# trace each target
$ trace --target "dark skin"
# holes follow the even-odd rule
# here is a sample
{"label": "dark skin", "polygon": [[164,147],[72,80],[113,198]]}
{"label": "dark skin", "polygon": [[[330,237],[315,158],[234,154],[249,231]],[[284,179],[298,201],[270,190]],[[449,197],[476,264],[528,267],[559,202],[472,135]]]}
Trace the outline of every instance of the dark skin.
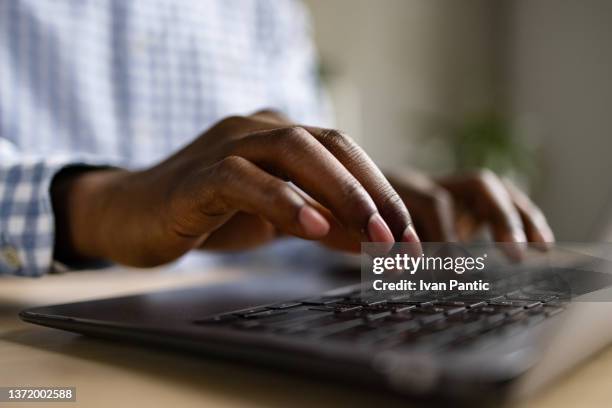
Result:
{"label": "dark skin", "polygon": [[511,243],[509,256],[520,259],[523,242],[530,241],[543,249],[555,239],[539,209],[519,190],[488,172],[435,180],[406,171],[395,172],[386,177],[360,147],[346,135],[336,130],[297,125],[274,111],[262,111],[246,117],[230,117],[219,122],[184,148],[153,167],[139,171],[116,169],[72,170],[61,173],[54,181],[51,192],[56,219],[56,257],[67,262],[100,259],[137,267],[151,267],[169,262],[194,249],[223,250],[248,249],[265,243],[283,234],[317,241],[335,249],[358,250],[361,241],[388,242],[408,242],[418,246],[420,241],[451,241],[468,239],[478,227],[489,226],[496,241]]}

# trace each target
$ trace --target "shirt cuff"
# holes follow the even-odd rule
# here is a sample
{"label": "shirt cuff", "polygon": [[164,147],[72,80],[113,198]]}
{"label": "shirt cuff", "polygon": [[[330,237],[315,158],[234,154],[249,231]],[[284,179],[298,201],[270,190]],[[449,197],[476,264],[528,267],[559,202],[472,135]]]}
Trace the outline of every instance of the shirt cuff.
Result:
{"label": "shirt cuff", "polygon": [[51,204],[50,187],[54,176],[64,168],[75,165],[92,167],[117,165],[116,162],[103,161],[93,158],[76,158],[33,159],[26,159],[0,166],[0,274],[6,274],[33,277],[39,277],[54,269],[53,253],[55,232],[55,222]]}

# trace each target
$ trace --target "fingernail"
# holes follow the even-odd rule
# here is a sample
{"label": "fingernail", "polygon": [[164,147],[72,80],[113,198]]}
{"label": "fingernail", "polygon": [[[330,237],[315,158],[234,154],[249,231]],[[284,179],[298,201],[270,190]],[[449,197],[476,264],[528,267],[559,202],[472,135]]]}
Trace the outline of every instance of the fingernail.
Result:
{"label": "fingernail", "polygon": [[504,250],[510,261],[515,262],[519,262],[523,260],[523,248],[519,247],[516,243],[506,243],[504,246]]}
{"label": "fingernail", "polygon": [[389,228],[382,218],[379,213],[374,213],[369,219],[367,228],[368,236],[371,242],[381,242],[392,243],[394,242],[394,238]]}
{"label": "fingernail", "polygon": [[526,238],[525,234],[521,231],[513,231],[515,232],[505,234],[503,241],[500,243],[503,247],[504,251],[511,261],[516,262],[520,262],[524,258],[523,253],[527,246],[526,242]]}
{"label": "fingernail", "polygon": [[528,241],[524,232],[520,230],[517,231],[515,231],[511,234],[512,240],[513,242],[520,243],[525,243]]}
{"label": "fingernail", "polygon": [[402,241],[408,245],[408,252],[414,257],[420,256],[423,252],[422,246],[419,238],[413,226],[407,226],[402,235]]}
{"label": "fingernail", "polygon": [[402,242],[420,242],[420,240],[417,235],[416,231],[412,225],[410,225],[406,227],[402,236]]}
{"label": "fingernail", "polygon": [[533,247],[542,252],[545,252],[549,250],[550,248],[550,244],[546,242],[539,241],[535,241],[529,244]]}
{"label": "fingernail", "polygon": [[298,216],[299,221],[306,234],[313,237],[320,237],[325,236],[329,232],[330,226],[327,220],[317,211],[313,208],[305,204],[300,210]]}
{"label": "fingernail", "polygon": [[[540,231],[536,231],[534,234],[536,235],[535,239],[532,243],[533,246],[537,249],[541,251],[547,251],[551,248],[554,241],[554,238],[551,237],[553,233],[549,234],[551,235],[545,234]],[[544,236],[548,235],[548,237]]]}

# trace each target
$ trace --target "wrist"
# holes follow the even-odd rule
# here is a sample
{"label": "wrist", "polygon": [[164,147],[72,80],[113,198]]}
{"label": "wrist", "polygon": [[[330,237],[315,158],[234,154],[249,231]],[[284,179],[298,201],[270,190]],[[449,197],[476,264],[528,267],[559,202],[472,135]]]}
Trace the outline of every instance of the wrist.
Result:
{"label": "wrist", "polygon": [[114,219],[108,215],[113,212],[113,192],[129,172],[125,170],[112,168],[96,168],[76,166],[64,169],[54,177],[51,187],[51,196],[56,228],[54,253],[55,259],[68,264],[76,264],[102,260],[112,260],[112,254],[105,230],[114,228],[108,223]]}

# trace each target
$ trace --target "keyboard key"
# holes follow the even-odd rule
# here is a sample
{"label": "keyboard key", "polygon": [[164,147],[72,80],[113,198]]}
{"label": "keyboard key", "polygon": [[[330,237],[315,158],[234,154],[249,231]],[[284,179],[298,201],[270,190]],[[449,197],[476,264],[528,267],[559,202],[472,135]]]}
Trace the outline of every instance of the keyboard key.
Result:
{"label": "keyboard key", "polygon": [[466,307],[467,305],[468,304],[464,301],[449,301],[441,300],[443,301],[438,301],[434,304],[436,304],[436,306],[440,306],[459,307]]}
{"label": "keyboard key", "polygon": [[560,300],[551,300],[553,301],[546,302],[545,305],[547,306],[554,307],[558,307],[563,308],[567,306],[567,302]]}
{"label": "keyboard key", "polygon": [[467,311],[467,308],[465,307],[453,307],[455,308],[448,309],[444,312],[447,316],[451,316],[459,313],[463,313]]}
{"label": "keyboard key", "polygon": [[340,302],[345,298],[310,298],[312,299],[307,299],[303,301],[302,300],[302,304],[309,305],[326,305]]}
{"label": "keyboard key", "polygon": [[340,313],[354,312],[362,309],[363,307],[359,305],[341,304],[331,304],[324,306],[314,306],[309,308],[309,310],[324,311],[324,312],[335,313],[339,314]]}
{"label": "keyboard key", "polygon": [[440,307],[428,306],[420,306],[422,307],[418,307],[411,310],[412,313],[421,314],[439,314],[444,313],[445,309]]}
{"label": "keyboard key", "polygon": [[363,306],[359,305],[336,305],[334,308],[334,312],[338,314],[343,313],[354,312],[363,309]]}
{"label": "keyboard key", "polygon": [[433,300],[427,301],[420,300],[418,301],[394,301],[392,300],[387,302],[387,304],[394,305],[409,305],[421,307],[430,307],[434,305],[434,304],[438,302]]}
{"label": "keyboard key", "polygon": [[194,324],[202,325],[205,324],[216,324],[227,323],[235,320],[239,318],[238,317],[232,314],[225,314],[223,315],[218,315],[203,319],[193,321]]}
{"label": "keyboard key", "polygon": [[413,294],[400,294],[402,295],[398,295],[392,296],[390,297],[390,301],[408,301],[411,299],[412,295]]}
{"label": "keyboard key", "polygon": [[510,300],[538,301],[542,302],[546,302],[554,300],[558,298],[558,296],[547,294],[527,294],[521,291],[516,291],[506,295],[506,298]]}
{"label": "keyboard key", "polygon": [[291,308],[297,307],[302,305],[302,303],[300,302],[286,302],[284,303],[280,303],[269,306],[268,307],[268,308],[273,309],[277,309],[281,310]]}
{"label": "keyboard key", "polygon": [[397,306],[398,305],[386,303],[375,303],[377,304],[372,304],[363,306],[364,310],[368,312],[377,312],[390,311],[394,310]]}
{"label": "keyboard key", "polygon": [[234,314],[237,316],[242,317],[252,313],[257,313],[262,311],[269,310],[268,308],[264,307],[255,307],[253,308],[240,310],[233,313]]}
{"label": "keyboard key", "polygon": [[367,298],[363,299],[357,298],[352,298],[354,299],[347,300],[347,303],[366,306],[370,306],[387,303],[387,299],[373,298]]}
{"label": "keyboard key", "polygon": [[327,312],[332,313],[336,310],[333,305],[328,305],[330,306],[314,306],[309,308],[309,310]]}
{"label": "keyboard key", "polygon": [[390,315],[391,315],[391,312],[389,311],[385,311],[383,312],[377,313],[373,313],[365,314],[363,317],[368,321],[372,321],[376,320],[381,319]]}
{"label": "keyboard key", "polygon": [[468,309],[468,313],[471,315],[475,316],[482,315],[489,315],[498,313],[498,309],[492,306],[481,306],[479,307],[472,307]]}
{"label": "keyboard key", "polygon": [[400,313],[408,311],[413,309],[417,307],[416,305],[404,304],[406,305],[393,305],[392,312],[395,313]]}
{"label": "keyboard key", "polygon": [[542,304],[542,302],[537,301],[528,303],[523,307],[526,309],[531,309],[535,307],[541,306]]}
{"label": "keyboard key", "polygon": [[503,284],[508,294],[490,294],[472,291],[450,296],[442,292],[402,293],[394,295],[372,291],[363,292],[357,291],[342,296],[322,296],[299,301],[287,301],[264,307],[255,307],[196,320],[194,324],[207,324],[241,330],[268,332],[280,336],[301,336],[347,342],[365,347],[389,348],[396,347],[413,347],[428,349],[467,346],[482,338],[507,335],[512,330],[525,330],[531,325],[562,312],[566,304],[563,297],[557,297],[549,292],[532,293],[516,289],[520,281],[509,279]]}
{"label": "keyboard key", "polygon": [[276,316],[285,314],[287,313],[286,311],[278,310],[265,310],[261,311],[247,314],[243,316],[244,318],[249,319],[258,319]]}

